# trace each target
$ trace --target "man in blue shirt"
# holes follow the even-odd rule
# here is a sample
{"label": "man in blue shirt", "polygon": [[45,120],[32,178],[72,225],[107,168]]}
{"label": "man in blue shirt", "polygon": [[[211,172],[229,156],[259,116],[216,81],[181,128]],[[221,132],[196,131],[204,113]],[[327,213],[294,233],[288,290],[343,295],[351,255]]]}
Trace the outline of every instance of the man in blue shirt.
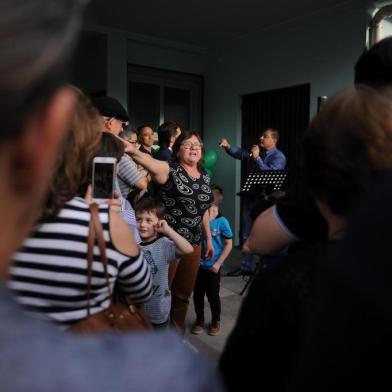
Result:
{"label": "man in blue shirt", "polygon": [[[227,153],[234,158],[239,159],[247,163],[249,171],[282,170],[286,168],[286,157],[276,146],[279,139],[278,131],[272,128],[268,128],[260,135],[259,144],[254,144],[250,150],[237,146],[231,146],[227,139],[223,138],[219,141],[219,145],[224,148]],[[253,223],[253,221],[250,216],[254,204],[255,198],[251,200],[245,199],[244,203],[243,220],[243,240],[247,239],[250,233]],[[228,276],[250,275],[252,271],[253,261],[253,255],[243,253],[240,267],[228,273]]]}
{"label": "man in blue shirt", "polygon": [[238,146],[231,146],[227,139],[223,138],[219,141],[219,145],[225,149],[228,154],[234,158],[239,159],[244,161],[248,161],[251,170],[257,170],[261,171],[266,170],[283,170],[286,165],[286,156],[279,150],[276,147],[279,137],[278,131],[269,127],[262,134],[259,139],[260,143],[253,145],[250,151]]}

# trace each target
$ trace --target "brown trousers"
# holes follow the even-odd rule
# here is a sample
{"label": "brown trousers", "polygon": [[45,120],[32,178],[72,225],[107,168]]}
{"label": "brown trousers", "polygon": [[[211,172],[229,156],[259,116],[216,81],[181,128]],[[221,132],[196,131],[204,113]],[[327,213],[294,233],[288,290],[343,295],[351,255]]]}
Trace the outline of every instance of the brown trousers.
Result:
{"label": "brown trousers", "polygon": [[184,334],[186,329],[185,322],[189,301],[191,295],[194,287],[200,263],[201,253],[201,245],[194,246],[194,251],[190,254],[185,255],[177,262],[171,263],[169,269],[169,286],[172,292],[171,317],[171,323],[179,333]]}

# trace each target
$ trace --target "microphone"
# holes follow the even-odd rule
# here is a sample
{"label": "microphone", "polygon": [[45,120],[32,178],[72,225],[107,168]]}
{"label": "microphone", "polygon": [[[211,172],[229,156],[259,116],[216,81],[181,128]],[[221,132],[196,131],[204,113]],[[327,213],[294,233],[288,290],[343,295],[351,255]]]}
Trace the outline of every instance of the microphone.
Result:
{"label": "microphone", "polygon": [[[249,157],[252,157],[253,155],[251,151],[249,154]],[[253,145],[252,148],[257,146],[258,145]]]}
{"label": "microphone", "polygon": [[[264,149],[265,148],[261,145],[260,145],[254,144],[256,145],[253,145],[249,154],[250,158],[251,157],[253,156],[252,152],[251,152],[254,147],[257,147],[259,150],[259,155]],[[260,155],[259,156],[260,158]]]}

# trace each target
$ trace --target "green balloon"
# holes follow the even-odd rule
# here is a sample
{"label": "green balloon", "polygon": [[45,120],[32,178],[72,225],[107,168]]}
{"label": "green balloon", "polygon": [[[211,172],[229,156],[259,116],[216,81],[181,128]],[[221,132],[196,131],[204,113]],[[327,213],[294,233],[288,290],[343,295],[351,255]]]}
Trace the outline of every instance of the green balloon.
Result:
{"label": "green balloon", "polygon": [[213,168],[216,163],[218,159],[218,155],[216,151],[214,150],[206,150],[204,154],[204,167],[208,169],[209,169]]}
{"label": "green balloon", "polygon": [[214,174],[212,170],[213,169],[207,168],[205,169],[210,179],[212,179]]}

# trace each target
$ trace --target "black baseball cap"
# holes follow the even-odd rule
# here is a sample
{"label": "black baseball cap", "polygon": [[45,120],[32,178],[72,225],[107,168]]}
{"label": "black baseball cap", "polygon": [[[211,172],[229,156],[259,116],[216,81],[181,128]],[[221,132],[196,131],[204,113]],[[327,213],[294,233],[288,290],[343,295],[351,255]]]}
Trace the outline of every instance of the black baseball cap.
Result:
{"label": "black baseball cap", "polygon": [[98,110],[102,116],[113,118],[113,117],[126,122],[129,122],[129,117],[125,109],[117,99],[110,97],[107,96],[103,97],[98,97],[93,99],[93,104]]}

